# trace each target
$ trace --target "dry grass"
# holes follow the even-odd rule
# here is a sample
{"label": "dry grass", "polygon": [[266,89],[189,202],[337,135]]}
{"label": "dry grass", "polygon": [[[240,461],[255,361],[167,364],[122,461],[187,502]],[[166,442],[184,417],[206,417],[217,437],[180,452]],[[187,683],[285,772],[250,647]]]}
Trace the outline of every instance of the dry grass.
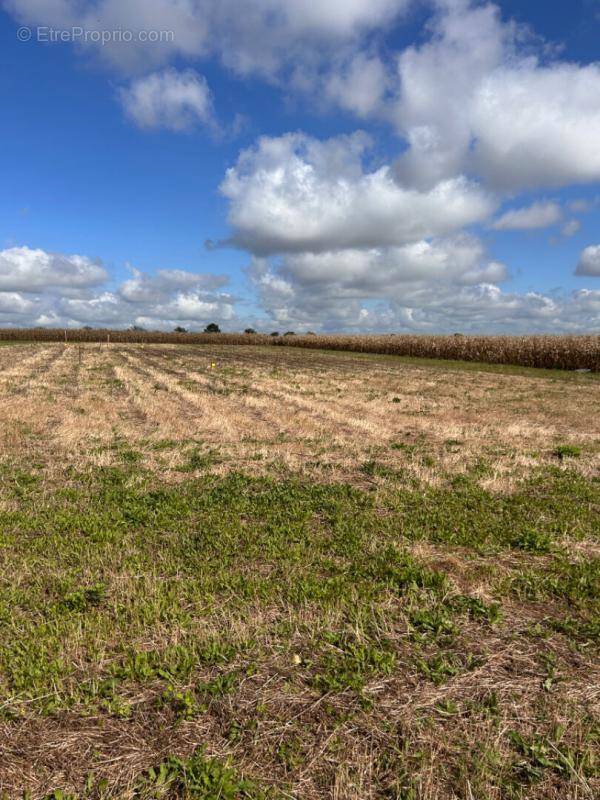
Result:
{"label": "dry grass", "polygon": [[600,438],[600,396],[596,376],[415,363],[388,357],[264,347],[48,343],[0,348],[0,795],[40,799],[59,788],[77,798],[194,798],[208,800],[264,797],[259,789],[206,784],[204,794],[179,776],[157,785],[147,780],[147,770],[171,757],[189,758],[200,747],[277,797],[305,800],[587,800],[600,796],[597,581]]}
{"label": "dry grass", "polygon": [[88,343],[95,342],[162,344],[198,344],[211,345],[217,341],[224,345],[279,346],[332,350],[484,363],[511,364],[535,368],[600,371],[600,335],[528,335],[524,336],[404,335],[285,335],[176,333],[112,330],[0,329],[0,341],[20,341]]}
{"label": "dry grass", "polygon": [[280,469],[332,479],[346,478],[364,482],[369,477],[364,468],[370,462],[405,471],[407,476],[435,484],[445,474],[464,474],[482,460],[490,466],[479,479],[485,488],[502,489],[540,465],[559,463],[554,450],[564,444],[583,448],[580,458],[570,460],[570,466],[589,476],[598,472],[599,406],[598,383],[589,375],[567,380],[547,376],[424,366],[384,358],[260,348],[214,347],[53,345],[35,346],[18,345],[0,351],[1,435],[6,448],[52,464],[60,463],[108,465],[121,457],[114,443],[125,442],[147,466],[175,478],[180,467],[188,462],[191,451],[211,462],[212,470],[223,473],[246,465],[259,472]]}

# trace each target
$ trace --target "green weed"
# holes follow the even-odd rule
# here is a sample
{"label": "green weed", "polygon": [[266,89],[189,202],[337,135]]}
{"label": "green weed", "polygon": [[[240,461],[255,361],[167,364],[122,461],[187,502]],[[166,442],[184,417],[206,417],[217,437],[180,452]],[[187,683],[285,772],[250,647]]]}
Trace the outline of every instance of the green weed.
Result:
{"label": "green weed", "polygon": [[568,458],[579,458],[582,452],[580,447],[572,445],[560,445],[554,449],[554,455],[561,461],[562,461]]}

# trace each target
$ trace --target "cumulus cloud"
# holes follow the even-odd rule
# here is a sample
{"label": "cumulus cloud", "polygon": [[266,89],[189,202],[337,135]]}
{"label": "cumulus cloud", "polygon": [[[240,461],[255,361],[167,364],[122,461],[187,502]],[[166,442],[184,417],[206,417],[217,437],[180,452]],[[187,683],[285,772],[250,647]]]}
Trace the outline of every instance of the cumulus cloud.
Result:
{"label": "cumulus cloud", "polygon": [[504,68],[485,79],[473,113],[473,133],[477,141],[474,159],[480,174],[500,187],[556,186],[597,181],[600,177],[600,154],[594,143],[600,138],[600,65],[586,66],[559,64],[542,67],[531,59],[514,68]]}
{"label": "cumulus cloud", "polygon": [[[599,323],[596,295],[551,296],[534,292],[523,294],[506,291],[498,286],[508,278],[507,266],[489,257],[479,239],[463,232],[464,226],[489,219],[495,208],[495,199],[465,177],[442,180],[428,189],[403,186],[392,167],[366,168],[369,140],[360,133],[321,142],[300,133],[262,139],[241,154],[236,165],[229,170],[220,190],[229,200],[234,243],[255,254],[248,273],[273,326],[321,330],[505,331],[577,331],[594,329]],[[553,225],[563,218],[558,203],[541,202],[511,210],[495,221],[499,229],[524,229]]]}
{"label": "cumulus cloud", "polygon": [[600,277],[600,245],[593,245],[585,248],[581,254],[575,273],[577,276],[587,276]]}
{"label": "cumulus cloud", "polygon": [[357,285],[355,279],[318,285],[298,274],[297,265],[283,264],[272,266],[266,259],[254,258],[249,272],[273,326],[286,326],[299,331],[305,330],[371,332],[379,331],[410,332],[512,333],[517,332],[588,332],[600,327],[600,292],[588,290],[558,297],[532,292],[521,294],[502,290],[495,282],[505,276],[505,267],[492,262],[457,279],[392,281],[384,292],[385,278],[380,277]]}
{"label": "cumulus cloud", "polygon": [[[239,75],[257,75],[290,91],[312,93],[314,107],[343,107],[363,119],[386,119],[399,135],[396,153],[383,162],[375,157],[363,132],[319,141],[302,133],[262,138],[242,152],[221,183],[221,193],[229,202],[230,242],[255,256],[249,273],[264,308],[273,322],[299,328],[445,330],[584,330],[598,327],[599,293],[587,290],[568,296],[511,293],[497,285],[507,279],[507,268],[487,254],[479,241],[463,231],[488,223],[502,200],[516,204],[490,224],[497,231],[539,229],[563,222],[562,235],[573,236],[580,227],[574,216],[586,209],[575,200],[564,219],[559,204],[541,200],[522,208],[515,197],[525,188],[556,187],[600,180],[600,64],[581,65],[560,60],[522,28],[503,19],[497,5],[467,0],[429,0],[426,24],[418,43],[391,56],[381,39],[414,0],[335,0],[325,5],[296,0],[246,0],[241,14],[238,0],[5,0],[4,6],[26,23],[70,27],[174,31],[170,41],[121,45],[112,42],[97,52],[102,59],[133,77],[119,95],[127,116],[140,127],[183,131],[198,125],[214,125],[210,91],[203,77],[192,70],[174,70],[169,63],[215,57]],[[150,275],[137,270],[117,288],[106,288],[104,267],[81,256],[60,256],[19,248],[0,254],[0,318],[37,319],[42,324],[82,324],[166,326],[238,319],[236,300],[222,291],[222,277],[169,269]],[[583,251],[576,274],[597,276],[600,245]]]}
{"label": "cumulus cloud", "polygon": [[244,13],[240,14],[238,0],[208,0],[212,13],[212,30],[215,37],[215,46],[224,64],[242,75],[256,73],[272,79],[280,75],[284,67],[300,67],[313,71],[339,54],[341,48],[357,45],[362,36],[390,22],[409,6],[412,0],[352,0],[348,2],[308,3],[303,0],[250,0],[244,4]]}
{"label": "cumulus cloud", "polygon": [[[255,257],[248,271],[267,319],[250,319],[240,314],[240,301],[225,291],[226,277],[207,273],[199,274],[184,270],[160,270],[152,275],[131,267],[132,276],[113,289],[106,274],[102,283],[84,282],[75,291],[65,292],[55,276],[46,272],[47,284],[38,275],[34,284],[15,291],[0,290],[0,325],[128,327],[134,324],[151,329],[171,329],[178,325],[197,330],[214,321],[229,329],[243,329],[247,324],[321,330],[389,331],[558,331],[573,332],[591,330],[600,327],[600,291],[585,289],[568,296],[549,296],[539,293],[516,294],[502,290],[498,284],[508,278],[506,267],[490,258],[481,242],[473,236],[461,235],[398,246],[289,254],[277,258]],[[55,261],[73,258],[54,254]]]}
{"label": "cumulus cloud", "polygon": [[127,116],[141,128],[163,128],[178,132],[190,130],[197,124],[214,124],[212,103],[209,89],[205,79],[193,70],[178,71],[174,69],[167,69],[132,81],[128,87],[120,89],[119,97]]}
{"label": "cumulus cloud", "polygon": [[[588,182],[600,179],[600,150],[594,145],[600,139],[600,65],[570,63],[548,57],[548,51],[515,23],[503,21],[498,5],[467,0],[431,0],[427,5],[432,13],[424,31],[426,40],[385,59],[370,42],[376,32],[380,39],[416,0],[350,0],[316,4],[298,0],[246,0],[241,14],[238,0],[7,0],[4,6],[23,22],[43,25],[173,32],[168,42],[110,42],[98,49],[101,57],[124,70],[148,71],[177,59],[219,58],[224,65],[243,75],[256,74],[268,80],[314,92],[321,102],[336,103],[362,117],[386,115],[409,146],[396,165],[402,181],[423,190],[464,173],[478,175],[494,188],[505,190]],[[210,111],[207,87],[199,76],[166,72],[139,79],[121,95],[132,118],[144,127],[164,126],[178,131],[199,120],[205,122]]]}
{"label": "cumulus cloud", "polygon": [[408,142],[409,148],[397,165],[400,176],[414,185],[426,187],[463,170],[472,140],[471,111],[481,82],[502,60],[508,34],[502,26],[498,9],[490,5],[471,9],[466,3],[446,3],[430,24],[430,37],[421,46],[409,46],[397,56],[397,99],[390,107],[390,114],[399,132]]}
{"label": "cumulus cloud", "polygon": [[556,224],[562,219],[562,212],[560,207],[557,203],[551,202],[537,202],[527,207],[517,209],[513,209],[506,212],[492,223],[492,227],[497,230],[526,230],[546,228]]}
{"label": "cumulus cloud", "polygon": [[[163,65],[177,57],[192,58],[209,55],[209,22],[202,10],[200,2],[173,0],[82,0],[5,0],[4,5],[19,21],[29,25],[46,26],[67,29],[79,27],[86,31],[101,30],[128,30],[135,34],[131,42],[111,41],[100,47],[93,43],[79,40],[78,46],[84,53],[92,53],[111,66],[125,72],[140,72]],[[173,34],[157,42],[141,42],[136,34],[141,31],[165,31]]]}
{"label": "cumulus cloud", "polygon": [[473,235],[459,234],[450,237],[419,241],[404,245],[372,248],[350,248],[319,252],[288,253],[280,257],[254,257],[247,271],[273,327],[287,327],[300,331],[305,330],[371,332],[378,331],[445,332],[572,332],[592,330],[600,326],[600,292],[585,291],[568,295],[549,295],[538,292],[518,293],[500,287],[510,277],[506,266],[490,257],[482,241]]}
{"label": "cumulus cloud", "polygon": [[432,306],[436,297],[459,297],[466,287],[502,282],[509,276],[506,266],[489,258],[482,244],[477,238],[465,234],[446,239],[422,241],[398,247],[341,250],[319,253],[289,254],[280,259],[253,258],[249,273],[264,307],[269,310],[274,323],[282,324],[286,322],[305,327],[333,329],[365,326],[368,319],[372,319],[373,303],[377,304],[380,314],[386,308],[390,326],[412,327],[420,317],[425,330],[428,324],[423,316],[424,308]]}
{"label": "cumulus cloud", "polygon": [[494,208],[493,201],[480,188],[461,177],[446,180],[423,192],[399,185],[389,165],[370,171],[364,169],[362,160],[369,142],[363,133],[335,138],[322,142],[301,134],[290,134],[275,138],[262,137],[256,146],[242,152],[235,167],[229,168],[220,190],[230,201],[229,220],[233,227],[235,243],[259,254],[307,251],[315,252],[345,248],[363,248],[410,243],[426,237],[446,234],[486,218]]}
{"label": "cumulus cloud", "polygon": [[600,179],[600,153],[595,143],[600,138],[600,66],[596,64],[585,66],[562,62],[544,62],[523,47],[523,31],[513,24],[502,22],[498,7],[491,4],[474,5],[466,0],[446,0],[431,24],[429,40],[422,45],[409,47],[398,57],[398,91],[392,114],[399,130],[409,143],[409,151],[398,161],[398,169],[403,178],[421,187],[431,185],[448,176],[466,171],[481,176],[492,186],[508,191],[527,187],[556,186],[594,181]]}
{"label": "cumulus cloud", "polygon": [[489,260],[481,243],[474,237],[463,235],[451,239],[430,242],[424,240],[400,247],[331,251],[318,254],[308,253],[287,256],[281,263],[279,273],[289,282],[319,292],[326,286],[334,287],[335,292],[347,294],[352,293],[363,298],[392,296],[398,291],[403,292],[407,284],[436,282],[470,284],[486,281],[503,281],[507,276],[507,268],[498,262]]}
{"label": "cumulus cloud", "polygon": [[214,317],[222,321],[229,321],[233,319],[235,314],[233,305],[228,297],[210,298],[206,295],[199,292],[190,292],[188,293],[179,293],[170,301],[163,305],[159,305],[155,310],[155,315],[168,319],[177,319],[195,323],[202,323]]}
{"label": "cumulus cloud", "polygon": [[366,118],[375,114],[379,115],[383,113],[384,97],[390,85],[390,81],[386,67],[380,57],[360,52],[353,54],[350,58],[335,65],[324,78],[324,93],[327,100],[353,112],[360,117]]}
{"label": "cumulus cloud", "polygon": [[0,251],[0,292],[13,291],[34,292],[40,289],[77,289],[101,284],[107,277],[106,271],[102,265],[86,257],[78,255],[64,255],[49,253],[43,250],[24,247],[15,247]]}
{"label": "cumulus cloud", "polygon": [[12,320],[27,314],[31,314],[36,308],[35,302],[24,297],[19,292],[0,292],[0,316],[7,317]]}
{"label": "cumulus cloud", "polygon": [[125,327],[135,324],[158,328],[167,328],[182,324],[197,328],[212,321],[226,323],[235,320],[237,299],[222,290],[229,280],[226,276],[210,273],[196,273],[179,269],[161,269],[150,275],[131,266],[132,277],[124,281],[114,290],[107,288],[112,278],[102,265],[84,256],[49,253],[43,250],[19,247],[0,251],[0,325],[13,325]]}
{"label": "cumulus cloud", "polygon": [[180,292],[158,303],[138,303],[135,307],[126,302],[118,292],[105,291],[95,296],[84,298],[63,298],[54,308],[56,319],[69,325],[91,325],[95,327],[127,327],[133,324],[156,329],[171,328],[177,325],[201,327],[212,321],[227,322],[235,317],[234,305],[228,296],[211,296],[197,291],[187,292]]}
{"label": "cumulus cloud", "polygon": [[66,27],[75,23],[76,7],[74,0],[4,0],[3,6],[7,11],[32,24],[46,24]]}
{"label": "cumulus cloud", "polygon": [[213,290],[224,286],[228,281],[228,277],[209,273],[203,274],[193,273],[183,270],[158,270],[153,276],[134,268],[130,268],[134,276],[122,284],[119,289],[120,296],[127,301],[133,303],[156,303],[161,302],[175,291],[182,292],[204,290]]}
{"label": "cumulus cloud", "polygon": [[229,282],[226,276],[209,273],[194,273],[183,270],[169,269],[158,270],[153,276],[132,267],[133,277],[122,284],[114,296],[122,314],[134,314],[138,325],[152,324],[160,326],[167,320],[177,323],[196,324],[214,318],[219,321],[229,321],[235,317],[234,300],[229,295],[216,292]]}
{"label": "cumulus cloud", "polygon": [[[552,59],[552,54],[521,27],[503,19],[497,5],[466,0],[430,0],[424,43],[407,47],[392,58],[378,51],[371,34],[383,35],[416,0],[349,0],[318,5],[300,0],[246,0],[242,14],[236,0],[4,0],[8,10],[28,24],[172,32],[169,42],[110,42],[99,49],[101,57],[122,69],[145,72],[178,59],[219,58],[224,65],[243,75],[255,74],[290,87],[314,92],[320,103],[338,104],[362,117],[384,116],[393,122],[408,147],[396,165],[401,181],[424,191],[461,174],[477,175],[498,190],[589,182],[600,179],[600,152],[595,143],[600,137],[600,64],[583,65]],[[211,99],[201,76],[168,71],[140,78],[121,94],[131,117],[144,127],[163,126],[178,130],[208,119]]]}
{"label": "cumulus cloud", "polygon": [[107,43],[96,51],[100,57],[122,70],[151,69],[179,57],[194,58],[216,55],[225,64],[241,74],[258,73],[272,78],[289,62],[320,62],[327,53],[338,52],[340,47],[355,40],[362,34],[390,22],[409,5],[410,0],[334,0],[325,4],[308,3],[303,0],[245,0],[241,14],[239,0],[69,0],[5,0],[6,7],[20,20],[29,24],[70,27],[76,25],[88,30],[97,29],[153,30],[173,32],[172,38],[158,42]]}

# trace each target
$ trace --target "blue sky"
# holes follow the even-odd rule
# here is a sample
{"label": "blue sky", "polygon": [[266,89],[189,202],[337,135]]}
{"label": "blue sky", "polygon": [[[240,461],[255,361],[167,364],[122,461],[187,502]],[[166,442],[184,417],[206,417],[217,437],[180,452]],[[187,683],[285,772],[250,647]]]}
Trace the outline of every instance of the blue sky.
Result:
{"label": "blue sky", "polygon": [[[494,4],[455,0],[354,0],[320,9],[297,0],[191,0],[184,15],[175,0],[102,0],[94,3],[65,0],[5,0],[0,13],[0,90],[5,111],[0,129],[0,159],[4,190],[0,195],[0,325],[202,327],[213,319],[232,331],[250,325],[262,329],[443,332],[600,331],[600,69],[599,65],[600,1],[578,0],[569,4],[510,0]],[[166,31],[165,43],[82,42],[83,35],[119,29],[138,39],[140,31]],[[47,42],[49,27],[76,41]],[[31,40],[19,41],[18,30],[27,25]]]}

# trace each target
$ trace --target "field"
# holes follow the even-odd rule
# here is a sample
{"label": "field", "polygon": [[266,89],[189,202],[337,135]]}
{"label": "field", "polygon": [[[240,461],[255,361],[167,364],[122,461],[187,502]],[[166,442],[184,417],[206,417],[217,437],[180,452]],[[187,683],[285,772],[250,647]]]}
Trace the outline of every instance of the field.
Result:
{"label": "field", "polygon": [[215,345],[14,343],[0,348],[0,792],[7,798],[259,800],[536,800],[591,800],[600,796],[600,379],[598,375],[299,348],[226,345]]}
{"label": "field", "polygon": [[217,337],[219,344],[261,346],[279,346],[378,354],[484,363],[490,363],[552,369],[600,372],[600,335],[537,335],[515,336],[413,335],[405,334],[367,335],[341,335],[315,334],[297,335],[292,332],[266,334],[248,333],[199,333],[132,330],[73,329],[68,330],[36,328],[30,329],[0,328],[0,342],[36,341],[40,342],[170,344],[207,344],[213,346]]}

